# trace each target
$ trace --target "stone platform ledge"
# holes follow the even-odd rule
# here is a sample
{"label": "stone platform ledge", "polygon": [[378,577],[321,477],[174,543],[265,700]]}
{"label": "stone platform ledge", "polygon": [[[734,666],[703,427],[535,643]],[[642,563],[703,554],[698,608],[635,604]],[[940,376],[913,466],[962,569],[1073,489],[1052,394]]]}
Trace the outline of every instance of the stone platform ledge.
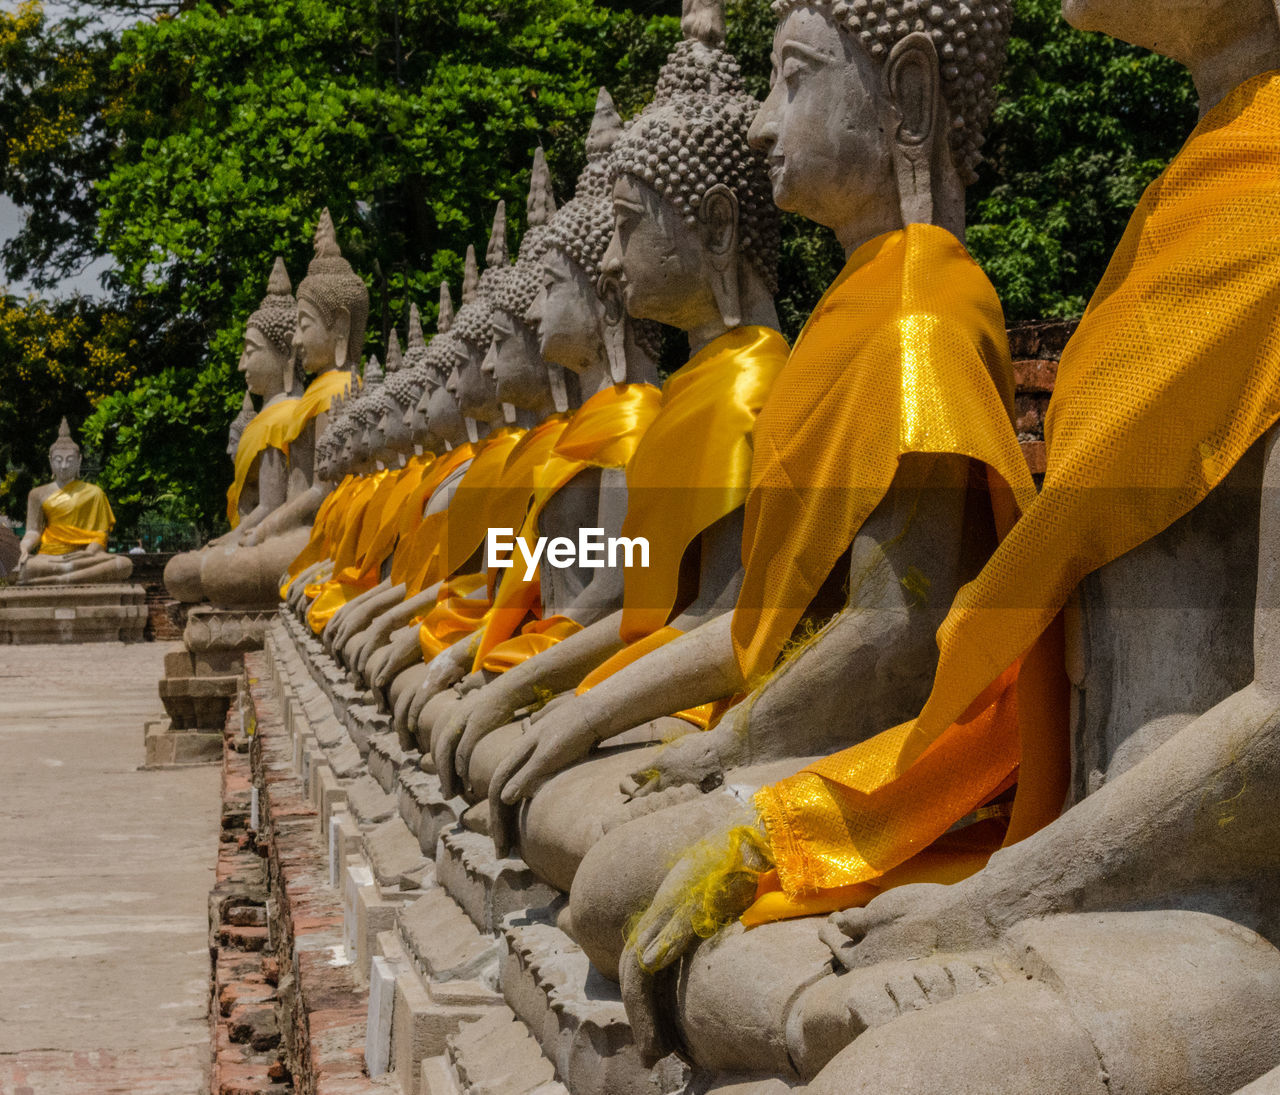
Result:
{"label": "stone platform ledge", "polygon": [[12,586],[0,588],[0,644],[71,643],[123,641],[143,642],[148,616],[145,587],[132,583],[45,586]]}
{"label": "stone platform ledge", "polygon": [[293,752],[263,652],[246,653],[245,666],[256,717],[256,730],[251,751],[258,806],[257,840],[266,853],[272,952],[279,962],[282,1005],[281,1029],[285,1062],[294,1080],[295,1090],[306,1095],[355,1095],[396,1090],[390,1080],[370,1080],[365,1068],[364,1053],[369,993],[357,982],[358,975],[343,946],[343,920],[340,895],[330,888],[326,845],[320,835],[318,814],[293,766]]}
{"label": "stone platform ledge", "polygon": [[139,770],[158,770],[215,764],[221,762],[224,746],[224,733],[176,728],[170,720],[154,720],[146,723],[144,729],[145,759]]}

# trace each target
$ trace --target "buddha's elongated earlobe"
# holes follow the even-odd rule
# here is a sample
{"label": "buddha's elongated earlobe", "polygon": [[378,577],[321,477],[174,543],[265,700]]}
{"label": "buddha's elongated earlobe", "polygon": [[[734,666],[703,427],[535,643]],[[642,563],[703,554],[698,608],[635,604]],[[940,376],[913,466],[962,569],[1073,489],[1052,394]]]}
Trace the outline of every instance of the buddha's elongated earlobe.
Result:
{"label": "buddha's elongated earlobe", "polygon": [[932,41],[926,33],[913,33],[895,43],[884,66],[882,75],[884,90],[896,113],[897,121],[893,150],[901,213],[904,224],[936,222],[933,170],[936,148],[940,100],[937,53]]}
{"label": "buddha's elongated earlobe", "polygon": [[623,383],[627,375],[627,332],[628,318],[624,308],[621,281],[614,275],[606,273],[601,275],[598,284],[598,292],[604,305],[603,341],[613,384]]}
{"label": "buddha's elongated earlobe", "polygon": [[738,201],[733,191],[723,184],[716,184],[705,193],[698,210],[698,217],[712,262],[710,285],[724,324],[728,328],[740,327],[742,315],[738,269],[739,252],[738,241]]}
{"label": "buddha's elongated earlobe", "polygon": [[558,413],[563,413],[569,409],[569,401],[564,372],[561,368],[548,362],[546,368],[549,386],[553,402],[554,410]]}

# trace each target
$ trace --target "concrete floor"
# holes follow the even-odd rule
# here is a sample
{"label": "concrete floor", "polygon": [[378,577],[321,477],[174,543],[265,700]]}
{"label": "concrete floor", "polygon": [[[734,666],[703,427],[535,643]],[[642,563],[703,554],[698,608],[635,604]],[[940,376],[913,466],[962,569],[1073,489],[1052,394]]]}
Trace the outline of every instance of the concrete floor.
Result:
{"label": "concrete floor", "polygon": [[0,647],[0,1095],[106,1095],[116,1092],[192,1095],[207,1090],[209,959],[207,945],[207,896],[213,882],[220,813],[219,766],[142,773],[144,721],[164,717],[157,691],[164,655],[179,643]]}

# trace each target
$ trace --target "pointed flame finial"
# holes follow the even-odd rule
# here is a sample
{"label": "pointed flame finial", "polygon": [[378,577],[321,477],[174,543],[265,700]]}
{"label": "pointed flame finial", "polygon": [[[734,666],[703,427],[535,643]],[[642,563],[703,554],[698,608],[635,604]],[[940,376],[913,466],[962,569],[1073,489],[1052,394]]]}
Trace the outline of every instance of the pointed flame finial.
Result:
{"label": "pointed flame finial", "polygon": [[[439,311],[437,323],[437,331],[442,334],[447,332],[452,325],[454,317],[454,308],[449,286],[447,281],[442,281],[440,286],[439,305]],[[469,256],[473,257],[473,252],[469,252]]]}
{"label": "pointed flame finial", "polygon": [[726,37],[726,27],[723,0],[683,0],[681,27],[685,40],[698,40],[709,48],[720,48],[724,46]]}
{"label": "pointed flame finial", "polygon": [[547,225],[556,211],[556,206],[550,173],[544,150],[540,145],[535,151],[530,187],[526,205],[528,225],[532,227]]}

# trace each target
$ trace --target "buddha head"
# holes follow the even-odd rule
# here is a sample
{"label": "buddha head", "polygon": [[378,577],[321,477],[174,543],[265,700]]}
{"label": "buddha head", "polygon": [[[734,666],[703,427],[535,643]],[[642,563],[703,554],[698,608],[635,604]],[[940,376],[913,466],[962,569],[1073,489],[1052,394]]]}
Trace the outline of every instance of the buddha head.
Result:
{"label": "buddha head", "polygon": [[848,250],[879,234],[915,222],[934,223],[963,234],[964,189],[974,178],[1012,20],[1008,0],[813,0],[776,0],[773,7],[780,20],[774,39],[772,88],[750,130],[751,143],[767,158],[774,199],[780,207],[832,228]]}
{"label": "buddha head", "polygon": [[474,421],[495,422],[503,416],[492,375],[486,373],[483,368],[492,338],[492,288],[508,265],[505,202],[498,202],[486,256],[486,268],[474,289],[469,290],[464,282],[464,302],[453,321],[446,346],[454,352],[453,367],[446,382],[463,416],[473,424],[467,428],[472,440],[476,440]]}
{"label": "buddha head", "polygon": [[610,148],[622,130],[622,122],[607,91],[601,87],[586,147],[587,165],[578,180],[574,197],[557,211],[550,221],[547,247],[540,261],[540,283],[524,319],[536,328],[543,359],[579,375],[607,360],[612,381],[621,383],[630,373],[653,374],[653,360],[646,360],[630,371],[627,364],[637,365],[638,351],[632,330],[640,325],[649,337],[640,339],[642,345],[658,347],[660,336],[649,321],[631,320],[614,292],[608,308],[600,292],[603,258],[613,232],[613,212],[605,161]]}
{"label": "buddha head", "polygon": [[256,311],[247,320],[244,346],[237,370],[245,375],[246,387],[250,393],[269,399],[282,393],[288,395],[300,390],[304,379],[297,374],[296,355],[293,342],[297,327],[297,305],[292,294],[290,281],[282,258],[276,256],[266,294]]}
{"label": "buddha head", "polygon": [[409,423],[405,420],[406,412],[412,405],[413,401],[407,397],[414,381],[404,363],[397,334],[393,329],[389,337],[387,351],[386,378],[376,398],[380,415],[377,431],[381,439],[381,447],[388,457],[406,455],[412,452],[414,443]]}
{"label": "buddha head", "polygon": [[73,440],[67,419],[64,415],[61,420],[57,436],[49,451],[49,458],[54,481],[59,488],[63,488],[70,483],[78,479],[81,466],[81,451],[77,443]]}
{"label": "buddha head", "polygon": [[447,333],[438,334],[427,346],[431,368],[436,382],[429,386],[420,400],[418,415],[427,425],[425,436],[419,443],[436,451],[466,443],[470,439],[467,424],[454,393],[458,385],[456,360],[462,354],[455,344],[454,331],[452,327]]}
{"label": "buddha head", "polygon": [[1280,44],[1280,10],[1274,0],[1062,0],[1062,15],[1076,29],[1099,32],[1168,57],[1196,71],[1204,63],[1254,46],[1253,52],[1259,54]]}
{"label": "buddha head", "polygon": [[385,372],[378,358],[372,355],[365,365],[362,388],[356,409],[356,419],[362,434],[360,444],[362,450],[370,460],[383,458],[386,454],[386,438],[381,429],[384,408],[381,398],[385,382]]}
{"label": "buddha head", "polygon": [[541,285],[541,260],[550,243],[548,223],[556,210],[545,155],[541,147],[536,151],[528,203],[529,227],[522,239],[516,265],[498,269],[488,289],[491,306],[491,343],[482,367],[494,381],[497,398],[503,405],[508,422],[514,420],[514,407],[540,414],[568,410],[569,398],[563,372],[543,360],[536,329],[525,316]]}
{"label": "buddha head", "polygon": [[316,442],[315,453],[315,466],[317,478],[326,482],[333,482],[342,477],[335,472],[334,454],[335,450],[333,433],[330,429]]}
{"label": "buddha head", "polygon": [[320,373],[333,368],[344,368],[360,360],[369,310],[368,288],[343,256],[337,242],[331,217],[325,209],[315,232],[315,255],[308,267],[307,275],[298,286],[298,325],[294,343],[298,350],[303,368],[309,373]]}
{"label": "buddha head", "polygon": [[656,320],[690,331],[713,327],[731,328],[772,307],[779,239],[778,222],[763,157],[749,147],[746,135],[759,106],[743,89],[738,63],[724,50],[724,15],[718,4],[686,0],[685,38],[670,55],[659,76],[654,99],[625,129],[608,152],[607,166],[615,223],[603,265],[605,275],[620,278],[626,309],[632,316]]}

